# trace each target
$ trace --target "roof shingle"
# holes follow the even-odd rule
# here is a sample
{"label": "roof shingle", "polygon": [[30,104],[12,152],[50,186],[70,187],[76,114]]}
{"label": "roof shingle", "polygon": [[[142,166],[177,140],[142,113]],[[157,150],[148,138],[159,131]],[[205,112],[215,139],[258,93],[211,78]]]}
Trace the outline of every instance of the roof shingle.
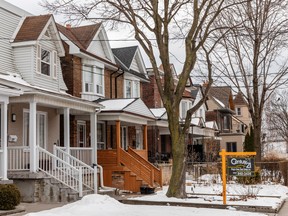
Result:
{"label": "roof shingle", "polygon": [[29,41],[37,40],[42,32],[48,21],[52,16],[51,14],[47,14],[49,15],[45,15],[26,17],[14,40],[14,42],[18,42]]}

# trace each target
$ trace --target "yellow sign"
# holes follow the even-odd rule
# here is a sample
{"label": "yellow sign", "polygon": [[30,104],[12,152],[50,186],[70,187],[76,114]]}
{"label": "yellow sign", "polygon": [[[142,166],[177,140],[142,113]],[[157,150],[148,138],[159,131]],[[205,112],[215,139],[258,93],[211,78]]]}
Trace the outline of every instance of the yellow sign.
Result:
{"label": "yellow sign", "polygon": [[223,150],[218,154],[221,156],[222,160],[222,178],[223,190],[222,194],[223,198],[223,205],[226,205],[226,198],[227,200],[226,193],[226,156],[255,156],[256,154],[256,152],[226,152],[226,150],[225,149],[221,149]]}

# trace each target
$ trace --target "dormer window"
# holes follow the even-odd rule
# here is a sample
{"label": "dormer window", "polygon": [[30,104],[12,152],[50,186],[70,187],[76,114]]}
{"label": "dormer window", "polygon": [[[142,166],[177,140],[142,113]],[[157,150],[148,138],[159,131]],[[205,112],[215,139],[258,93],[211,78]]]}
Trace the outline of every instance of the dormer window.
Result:
{"label": "dormer window", "polygon": [[37,73],[48,76],[52,76],[55,80],[57,77],[57,55],[56,51],[50,51],[44,48],[42,48],[39,44],[37,47],[37,54],[36,69]]}
{"label": "dormer window", "polygon": [[50,76],[50,52],[46,50],[42,49],[41,50],[41,74],[47,75]]}

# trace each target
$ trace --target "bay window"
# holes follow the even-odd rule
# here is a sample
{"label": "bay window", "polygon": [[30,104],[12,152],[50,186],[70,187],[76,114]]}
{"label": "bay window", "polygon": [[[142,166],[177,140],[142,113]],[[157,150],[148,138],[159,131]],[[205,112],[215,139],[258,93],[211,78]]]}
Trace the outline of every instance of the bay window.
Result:
{"label": "bay window", "polygon": [[83,68],[83,81],[84,79],[83,87],[83,91],[87,93],[95,94],[100,95],[104,95],[104,73],[103,68],[98,67],[91,65],[84,65]]}

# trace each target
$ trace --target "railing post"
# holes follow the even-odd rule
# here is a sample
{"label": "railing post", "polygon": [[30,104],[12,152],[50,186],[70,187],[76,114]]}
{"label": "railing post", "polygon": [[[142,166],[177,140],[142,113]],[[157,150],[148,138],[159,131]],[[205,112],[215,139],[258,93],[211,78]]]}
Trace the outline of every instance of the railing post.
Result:
{"label": "railing post", "polygon": [[151,172],[151,185],[153,188],[154,182],[154,169],[152,167]]}
{"label": "railing post", "polygon": [[93,178],[94,182],[94,193],[97,194],[98,192],[98,167],[96,166],[92,167],[94,168],[94,180]]}
{"label": "railing post", "polygon": [[[56,145],[53,145],[53,156],[54,154],[57,158],[58,157],[57,153],[57,149]],[[56,166],[56,160],[57,159],[53,158],[52,163],[52,169],[55,170]]]}
{"label": "railing post", "polygon": [[83,195],[83,179],[82,172],[82,168],[80,165],[79,170],[79,197],[82,197]]}

